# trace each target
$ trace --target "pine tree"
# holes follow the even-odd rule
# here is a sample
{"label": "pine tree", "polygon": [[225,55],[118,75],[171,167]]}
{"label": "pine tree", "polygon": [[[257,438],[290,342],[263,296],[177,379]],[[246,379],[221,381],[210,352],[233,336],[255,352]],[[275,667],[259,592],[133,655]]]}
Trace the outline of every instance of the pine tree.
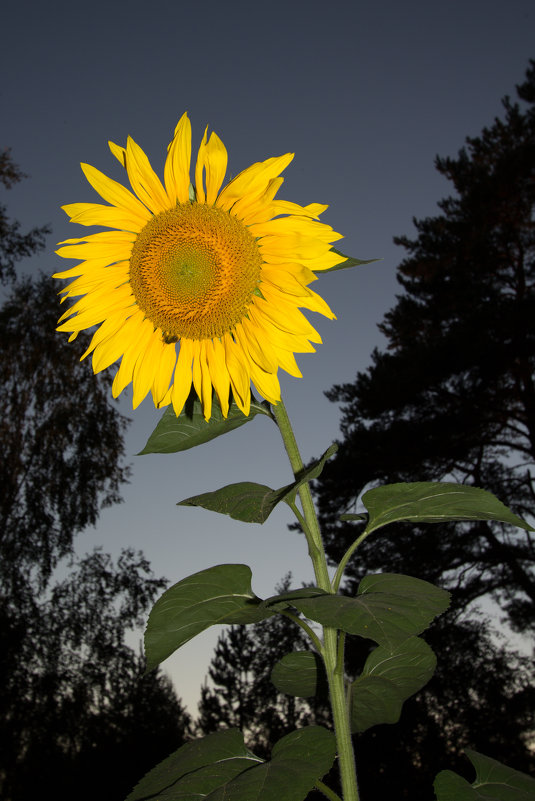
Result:
{"label": "pine tree", "polygon": [[[535,65],[532,61],[525,83],[516,88],[524,108],[504,98],[504,119],[497,119],[477,137],[469,139],[457,158],[437,158],[436,168],[453,183],[456,194],[440,202],[441,215],[415,221],[417,238],[399,237],[395,241],[409,252],[397,270],[403,291],[379,327],[388,339],[388,350],[373,352],[372,366],[349,384],[334,387],[327,396],[342,405],[342,441],[336,458],[329,461],[315,488],[330,554],[336,559],[355,538],[354,526],[339,522],[339,513],[352,509],[367,484],[444,479],[488,488],[525,519],[532,520],[535,509],[535,323]],[[453,605],[463,609],[487,595],[501,603],[512,627],[522,631],[535,624],[535,544],[531,534],[502,524],[482,522],[442,526],[401,526],[386,529],[363,544],[353,576],[380,569],[412,573],[453,590]]]}
{"label": "pine tree", "polygon": [[[274,666],[283,656],[296,650],[310,650],[310,642],[299,626],[283,616],[277,615],[259,623],[245,627],[232,626],[220,636],[208,672],[209,680],[202,686],[197,726],[200,733],[207,734],[220,728],[238,727],[245,732],[247,744],[260,756],[268,756],[274,743],[286,734],[301,726],[308,725],[313,722],[328,723],[328,713],[322,699],[300,699],[278,692],[270,678]],[[276,589],[277,594],[289,590],[291,577],[287,575]]]}
{"label": "pine tree", "polygon": [[[369,486],[402,481],[455,481],[489,489],[530,522],[535,513],[535,324],[535,62],[531,62],[525,81],[517,90],[521,105],[504,98],[504,116],[467,142],[456,158],[437,158],[436,169],[452,182],[455,194],[439,203],[440,215],[414,221],[417,238],[399,237],[394,240],[408,252],[397,271],[402,291],[379,327],[389,341],[386,351],[373,351],[371,368],[357,374],[355,382],[333,387],[327,397],[342,404],[342,437],[336,457],[328,462],[314,486],[329,555],[337,562],[357,535],[361,524],[340,521],[341,513],[357,510],[358,499]],[[534,661],[513,652],[474,609],[484,598],[499,602],[511,628],[527,633],[535,624],[535,542],[531,533],[489,521],[470,524],[399,524],[386,527],[364,541],[348,566],[348,587],[352,594],[364,574],[382,571],[411,574],[451,590],[452,608],[425,635],[438,657],[437,672],[429,684],[405,704],[399,725],[374,727],[356,739],[362,793],[378,798],[428,799],[433,775],[445,766],[464,773],[461,750],[468,746],[526,772],[533,770]],[[348,653],[348,667],[356,672],[366,654]]]}

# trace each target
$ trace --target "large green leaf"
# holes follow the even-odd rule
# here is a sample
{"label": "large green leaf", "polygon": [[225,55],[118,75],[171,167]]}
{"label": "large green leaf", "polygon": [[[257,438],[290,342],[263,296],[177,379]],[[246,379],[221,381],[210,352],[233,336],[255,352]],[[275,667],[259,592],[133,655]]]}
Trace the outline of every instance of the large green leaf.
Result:
{"label": "large green leaf", "polygon": [[449,603],[449,594],[427,582],[411,577],[394,574],[379,574],[366,577],[361,581],[356,598],[337,595],[323,595],[313,598],[296,599],[291,603],[307,617],[329,627],[338,628],[352,634],[371,639],[392,651],[407,638],[420,633],[429,625],[434,617],[444,611]]}
{"label": "large green leaf", "polygon": [[180,748],[160,763],[141,779],[125,801],[147,801],[151,799],[161,801],[196,801],[245,770],[263,761],[245,748],[243,734],[235,728],[212,734],[188,743]]}
{"label": "large green leaf", "polygon": [[242,482],[228,485],[215,491],[190,497],[181,501],[176,505],[197,506],[229,516],[234,519],[245,522],[264,523],[278,503],[282,501],[292,502],[298,489],[306,482],[317,478],[320,474],[326,461],[337,451],[337,444],[332,444],[318,461],[312,464],[301,473],[296,481],[279,489],[274,490],[267,486],[250,482]]}
{"label": "large green leaf", "polygon": [[202,406],[196,394],[192,393],[179,416],[175,415],[172,406],[167,408],[158,424],[150,436],[140,455],[152,453],[173,453],[191,448],[214,439],[243,425],[254,418],[258,413],[273,417],[267,403],[257,401],[252,395],[249,415],[244,415],[233,399],[230,404],[227,418],[223,416],[217,397],[214,394],[211,416],[209,422],[205,420],[202,410]]}
{"label": "large green leaf", "polygon": [[353,257],[349,257],[342,253],[338,250],[334,248],[331,248],[331,251],[337,254],[346,258],[346,261],[324,270],[318,271],[318,274],[322,274],[326,273],[368,264],[379,261],[380,259],[361,260]]}
{"label": "large green leaf", "polygon": [[385,723],[396,723],[399,719],[403,702],[427,683],[432,676],[436,665],[436,657],[428,645],[421,638],[411,637],[392,650],[380,646],[372,651],[367,660],[361,676],[351,686],[351,712],[352,731],[362,732],[374,725]]}
{"label": "large green leaf", "polygon": [[436,667],[436,655],[425,641],[417,637],[410,637],[391,651],[380,646],[373,650],[367,658],[362,675],[367,676],[381,676],[395,685],[401,697],[405,700],[417,692],[431,679]]}
{"label": "large green leaf", "polygon": [[451,483],[429,482],[386,484],[368,491],[362,497],[362,501],[369,513],[369,520],[365,530],[370,532],[390,523],[402,521],[423,522],[435,522],[485,520],[500,521],[533,531],[532,527],[515,515],[491,493],[476,487]]}
{"label": "large green leaf", "polygon": [[316,782],[328,772],[334,761],[336,747],[334,734],[321,727],[307,727],[293,732],[279,740],[273,749],[271,761],[255,766],[222,785],[218,789],[206,796],[205,801],[302,801],[313,788]]}
{"label": "large green leaf", "polygon": [[299,697],[308,697],[315,696],[318,692],[320,684],[325,685],[326,679],[323,663],[320,657],[316,652],[308,651],[300,651],[285,655],[274,667],[271,673],[271,681],[280,692]]}
{"label": "large green leaf", "polygon": [[437,801],[533,801],[535,797],[535,779],[525,774],[510,768],[497,761],[472,750],[466,749],[466,753],[476,770],[476,779],[472,785],[452,771],[443,771],[438,774],[434,783],[434,787]]}
{"label": "large green leaf", "polygon": [[260,607],[261,600],[251,590],[251,571],[248,566],[239,564],[227,564],[213,567],[199,572],[175,584],[158,599],[150,613],[145,636],[145,651],[147,662],[147,670],[151,670],[189,640],[210,626],[222,623],[253,623],[270,616],[274,612],[266,607]]}
{"label": "large green leaf", "polygon": [[351,731],[362,733],[372,726],[387,723],[391,724],[396,723],[399,719],[403,702],[400,698],[395,686],[390,682],[380,676],[367,676],[356,680],[351,687],[351,702],[350,715]]}

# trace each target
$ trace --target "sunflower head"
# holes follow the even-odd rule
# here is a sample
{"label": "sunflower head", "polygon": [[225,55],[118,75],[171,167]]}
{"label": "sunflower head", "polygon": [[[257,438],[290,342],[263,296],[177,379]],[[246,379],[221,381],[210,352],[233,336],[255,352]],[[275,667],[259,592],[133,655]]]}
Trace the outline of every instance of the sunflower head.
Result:
{"label": "sunflower head", "polygon": [[98,325],[83,358],[91,354],[95,374],[121,359],[112,388],[115,397],[132,382],[134,408],[151,392],[156,408],[171,404],[178,416],[193,386],[203,406],[205,418],[210,419],[214,390],[224,415],[228,413],[230,392],[245,415],[249,413],[251,381],[263,397],[273,404],[280,400],[279,367],[296,376],[301,375],[293,354],[313,351],[320,337],[301,312],[302,307],[334,318],[325,301],[308,287],[318,271],[328,269],[346,260],[330,248],[341,237],[318,219],[326,207],[315,203],[305,206],[275,199],[284,178],[279,176],[293,158],[293,153],[252,164],[221,189],[227,166],[227,152],[218,135],[205,132],[199,148],[194,173],[195,187],[190,183],[191,127],[187,114],[182,115],[168,149],[162,185],[142,149],[129,137],[125,149],[110,142],[110,149],[126,169],[133,193],[91,166],[81,164],[87,179],[108,204],[75,203],[63,207],[73,222],[113,229],[60,243],[59,256],[80,260],[77,267],[55,274],[54,278],[75,279],[61,291],[62,299],[81,296],[60,318],[58,330],[70,332],[73,340],[80,331]]}

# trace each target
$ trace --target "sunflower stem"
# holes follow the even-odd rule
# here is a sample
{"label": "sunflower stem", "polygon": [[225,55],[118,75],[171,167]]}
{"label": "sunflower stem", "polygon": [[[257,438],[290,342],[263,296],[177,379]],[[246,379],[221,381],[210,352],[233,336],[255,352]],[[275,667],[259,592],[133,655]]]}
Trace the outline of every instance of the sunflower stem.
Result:
{"label": "sunflower stem", "polygon": [[[348,705],[346,701],[343,662],[343,640],[339,642],[339,630],[329,627],[323,627],[323,635],[324,645],[322,651],[329,687],[332,715],[337,746],[343,801],[359,801],[354,754],[351,739]],[[307,482],[300,487],[299,492],[304,517],[306,524],[303,528],[306,537],[318,587],[330,593],[335,593],[329,576],[323,542],[309,483]],[[294,475],[298,477],[304,466],[286,409],[282,400],[272,407]]]}

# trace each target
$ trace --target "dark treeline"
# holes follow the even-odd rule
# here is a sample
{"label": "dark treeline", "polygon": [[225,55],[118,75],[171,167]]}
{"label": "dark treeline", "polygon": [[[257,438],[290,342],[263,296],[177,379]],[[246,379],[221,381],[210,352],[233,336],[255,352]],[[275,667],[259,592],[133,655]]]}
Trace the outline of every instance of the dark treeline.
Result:
{"label": "dark treeline", "polygon": [[[124,643],[127,630],[144,625],[147,611],[167,582],[154,578],[143,555],[126,549],[116,562],[100,550],[78,558],[72,549],[77,533],[97,521],[101,506],[117,502],[128,471],[124,464],[123,435],[127,422],[110,402],[109,379],[103,374],[94,377],[89,360],[82,362],[66,340],[55,333],[58,311],[57,288],[50,277],[17,278],[16,263],[43,248],[47,228],[35,229],[25,234],[0,206],[0,278],[4,286],[0,320],[0,420],[2,451],[0,478],[0,794],[3,801],[28,801],[43,793],[59,800],[123,799],[142,773],[181,744],[189,734],[190,720],[169,681],[158,672],[144,676],[144,658]],[[6,150],[0,157],[0,180],[7,189],[24,177]]]}
{"label": "dark treeline", "polygon": [[[341,404],[341,446],[314,486],[329,555],[337,561],[357,535],[358,524],[339,521],[341,512],[355,511],[358,498],[367,486],[402,481],[451,481],[484,487],[533,524],[535,513],[535,105],[535,62],[531,62],[524,81],[517,89],[519,103],[503,100],[504,114],[477,137],[469,139],[456,158],[436,158],[436,169],[452,183],[454,195],[439,202],[440,214],[415,222],[416,238],[400,237],[394,241],[408,252],[397,271],[402,291],[379,327],[387,339],[387,350],[373,352],[371,368],[357,374],[355,382],[332,388],[327,397]],[[533,659],[516,655],[501,635],[509,630],[532,636],[535,625],[535,545],[532,533],[494,522],[400,525],[385,528],[365,541],[349,567],[347,587],[352,593],[363,574],[380,571],[408,573],[452,591],[452,609],[425,634],[438,657],[437,674],[417,698],[407,703],[399,726],[373,728],[356,741],[363,797],[428,799],[432,777],[445,766],[463,771],[460,752],[467,745],[526,773],[533,769],[535,699]],[[499,605],[498,636],[477,612],[477,606],[488,599]]]}

